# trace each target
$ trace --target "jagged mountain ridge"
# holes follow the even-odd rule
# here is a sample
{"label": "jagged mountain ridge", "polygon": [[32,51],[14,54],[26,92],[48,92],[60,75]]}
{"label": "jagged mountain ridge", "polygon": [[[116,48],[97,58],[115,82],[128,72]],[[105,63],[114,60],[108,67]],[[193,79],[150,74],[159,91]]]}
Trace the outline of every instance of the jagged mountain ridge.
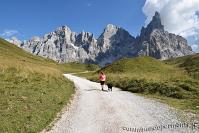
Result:
{"label": "jagged mountain ridge", "polygon": [[155,15],[152,20],[148,25],[146,28],[142,27],[141,33],[139,37],[137,38],[136,43],[139,44],[140,51],[139,51],[138,55],[142,55],[154,57],[158,59],[168,59],[173,57],[177,57],[187,55],[193,54],[192,48],[189,46],[186,39],[178,35],[173,34],[168,32],[164,30],[164,27],[161,23],[160,13],[156,12]]}
{"label": "jagged mountain ridge", "polygon": [[61,63],[72,62],[76,61],[83,63],[95,63],[103,66],[124,57],[149,56],[159,59],[165,59],[192,54],[194,53],[191,48],[187,43],[186,39],[180,36],[172,34],[164,30],[164,27],[161,23],[160,13],[156,12],[152,20],[146,28],[143,27],[139,36],[136,38],[129,34],[129,32],[122,28],[111,24],[107,25],[103,32],[97,40],[92,33],[86,32],[77,33],[73,32],[66,26],[59,27],[57,30],[48,34],[44,35],[44,37],[33,37],[31,40],[23,42],[19,44],[20,41],[16,41],[18,46],[36,55],[42,56],[46,58],[49,58]]}

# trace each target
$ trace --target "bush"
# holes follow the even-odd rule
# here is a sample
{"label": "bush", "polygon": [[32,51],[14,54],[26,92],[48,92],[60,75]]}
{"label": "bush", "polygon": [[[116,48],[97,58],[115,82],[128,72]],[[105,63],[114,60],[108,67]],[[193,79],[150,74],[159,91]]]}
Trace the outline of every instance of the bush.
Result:
{"label": "bush", "polygon": [[139,80],[138,79],[134,80],[126,81],[128,80],[122,80],[120,81],[120,85],[116,84],[118,88],[119,87],[123,89],[121,90],[128,91],[135,93],[139,93],[154,94],[159,94],[163,96],[176,98],[180,99],[185,97],[183,93],[179,87],[170,85],[165,83],[155,82],[147,82],[147,81],[143,79]]}
{"label": "bush", "polygon": [[185,90],[188,91],[197,91],[193,88],[192,87],[192,86],[188,84],[184,83],[180,83],[182,84],[179,84],[179,88],[180,87]]}
{"label": "bush", "polygon": [[86,69],[90,71],[94,71],[100,68],[96,65],[92,64],[87,64],[86,67]]}

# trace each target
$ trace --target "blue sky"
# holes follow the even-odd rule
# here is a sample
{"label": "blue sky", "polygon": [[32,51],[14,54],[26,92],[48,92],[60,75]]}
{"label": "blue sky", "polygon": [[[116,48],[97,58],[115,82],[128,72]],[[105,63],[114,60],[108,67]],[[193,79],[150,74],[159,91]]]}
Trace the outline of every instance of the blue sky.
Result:
{"label": "blue sky", "polygon": [[161,16],[162,22],[166,30],[172,33],[180,35],[186,38],[194,51],[199,52],[199,0],[1,0],[0,15],[1,16],[0,23],[0,37],[7,38],[14,36],[21,40],[27,40],[34,36],[42,36],[47,33],[54,31],[58,27],[66,25],[71,28],[72,31],[77,32],[85,31],[94,33],[96,38],[100,35],[107,24],[113,24],[122,27],[128,31],[134,36],[137,36],[140,32],[141,27],[146,25],[151,19],[155,12],[155,10],[159,12]]}
{"label": "blue sky", "polygon": [[55,30],[58,26],[66,25],[70,27],[73,31],[77,32],[81,32],[82,30],[94,33],[97,38],[102,32],[106,25],[111,23],[122,27],[129,31],[132,35],[136,36],[140,31],[141,28],[145,23],[146,18],[142,11],[142,7],[144,6],[145,0],[1,0],[0,17],[1,15],[0,26],[0,35],[4,37],[4,38],[8,37],[15,36],[22,40],[31,38],[33,36],[42,36],[45,34]]}

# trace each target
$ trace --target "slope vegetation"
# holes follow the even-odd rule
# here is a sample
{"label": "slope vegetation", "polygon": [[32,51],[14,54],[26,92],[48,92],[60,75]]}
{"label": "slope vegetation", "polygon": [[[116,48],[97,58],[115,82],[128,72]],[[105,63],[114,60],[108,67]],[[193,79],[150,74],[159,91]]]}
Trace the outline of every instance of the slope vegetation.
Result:
{"label": "slope vegetation", "polygon": [[64,105],[66,105],[74,92],[74,88],[73,84],[61,75],[65,72],[74,72],[85,71],[89,69],[94,69],[98,66],[92,65],[84,65],[77,63],[64,64],[60,65],[53,61],[36,56],[34,56],[26,52],[2,39],[0,39],[0,132],[39,132],[51,122]]}
{"label": "slope vegetation", "polygon": [[166,61],[165,62],[169,64],[174,65],[185,70],[189,75],[196,79],[199,79],[199,54],[194,54],[196,55],[191,55],[178,58],[171,59]]}
{"label": "slope vegetation", "polygon": [[[113,85],[123,89],[125,91],[129,91],[134,93],[138,93],[152,97],[163,99],[164,101],[182,109],[185,109],[194,111],[198,111],[198,107],[199,99],[198,101],[199,93],[199,81],[188,75],[188,73],[175,65],[170,65],[163,62],[150,57],[139,57],[135,58],[127,58],[117,61],[110,65],[105,67],[100,70],[105,72],[107,76],[107,83],[112,83]],[[88,74],[84,74],[81,76],[85,76],[91,80],[98,81],[98,72]]]}

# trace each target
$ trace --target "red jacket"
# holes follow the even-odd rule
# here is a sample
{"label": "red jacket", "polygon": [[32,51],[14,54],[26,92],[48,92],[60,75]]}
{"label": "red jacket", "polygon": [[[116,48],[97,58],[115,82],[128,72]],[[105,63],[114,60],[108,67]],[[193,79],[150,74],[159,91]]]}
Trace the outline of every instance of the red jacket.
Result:
{"label": "red jacket", "polygon": [[99,79],[101,81],[105,81],[106,79],[106,75],[104,74],[100,74]]}

